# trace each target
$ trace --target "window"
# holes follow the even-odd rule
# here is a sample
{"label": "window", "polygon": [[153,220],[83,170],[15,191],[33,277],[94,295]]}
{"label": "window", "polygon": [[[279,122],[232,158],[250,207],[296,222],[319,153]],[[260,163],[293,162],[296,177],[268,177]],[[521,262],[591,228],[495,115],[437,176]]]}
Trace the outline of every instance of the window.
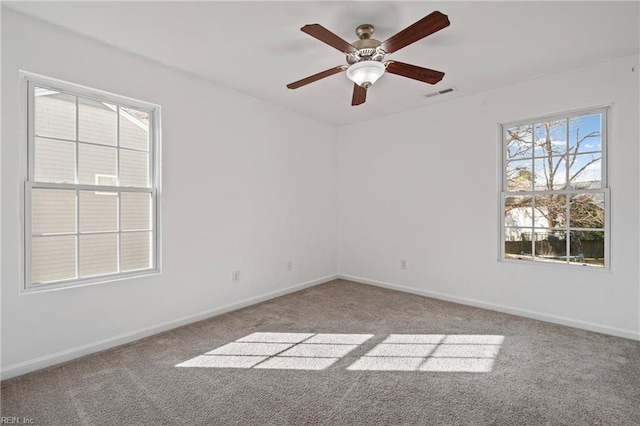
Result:
{"label": "window", "polygon": [[501,125],[502,150],[501,235],[501,260],[511,259],[552,264],[578,265],[609,268],[608,237],[608,218],[609,192],[606,179],[606,138],[607,108],[601,108],[515,122]]}
{"label": "window", "polygon": [[27,113],[28,159],[25,189],[24,249],[25,271],[24,289],[31,290],[63,287],[159,272],[159,134],[159,106],[31,74],[23,73],[27,95]]}

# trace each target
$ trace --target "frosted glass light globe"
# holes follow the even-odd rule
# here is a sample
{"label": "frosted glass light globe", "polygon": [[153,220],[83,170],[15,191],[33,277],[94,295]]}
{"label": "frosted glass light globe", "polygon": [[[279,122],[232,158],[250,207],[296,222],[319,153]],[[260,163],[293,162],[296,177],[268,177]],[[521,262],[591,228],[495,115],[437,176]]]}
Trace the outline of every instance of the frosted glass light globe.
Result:
{"label": "frosted glass light globe", "polygon": [[385,67],[380,61],[366,60],[351,65],[346,71],[347,77],[355,83],[362,87],[365,83],[367,87],[372,85],[382,76],[385,71]]}

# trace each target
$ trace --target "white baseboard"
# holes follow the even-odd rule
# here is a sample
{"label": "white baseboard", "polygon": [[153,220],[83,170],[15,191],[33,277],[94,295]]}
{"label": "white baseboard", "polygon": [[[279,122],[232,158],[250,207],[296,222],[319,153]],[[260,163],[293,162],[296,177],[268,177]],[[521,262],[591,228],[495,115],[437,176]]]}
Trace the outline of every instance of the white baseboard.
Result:
{"label": "white baseboard", "polygon": [[11,365],[0,372],[0,378],[4,380],[68,361],[86,355],[118,346],[185,325],[206,319],[239,309],[287,294],[334,280],[338,277],[333,274],[255,297],[247,299],[218,308],[170,321],[136,330],[109,338],[90,343]]}
{"label": "white baseboard", "polygon": [[598,324],[531,310],[523,309],[466,298],[399,285],[371,279],[339,273],[338,278],[355,282],[404,292],[466,305],[543,321],[581,329],[634,340],[640,340],[640,332],[628,329],[607,326]]}

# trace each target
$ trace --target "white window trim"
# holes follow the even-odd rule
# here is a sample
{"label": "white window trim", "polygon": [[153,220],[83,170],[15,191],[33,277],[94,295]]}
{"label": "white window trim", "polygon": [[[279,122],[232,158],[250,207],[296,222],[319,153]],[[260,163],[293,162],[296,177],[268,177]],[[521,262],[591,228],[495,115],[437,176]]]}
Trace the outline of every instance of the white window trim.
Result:
{"label": "white window trim", "polygon": [[[21,276],[19,282],[19,294],[27,294],[85,286],[159,274],[162,270],[162,175],[161,166],[162,162],[161,143],[161,106],[150,103],[26,71],[20,70],[21,89],[20,94],[21,123],[20,164],[22,187],[20,191],[21,196],[20,211],[21,236],[20,241],[20,264]],[[149,113],[150,150],[149,148],[150,187],[133,189],[119,186],[104,186],[80,184],[65,184],[65,188],[76,191],[87,190],[125,192],[138,192],[142,189],[149,192],[155,201],[152,205],[152,221],[151,225],[155,255],[152,260],[152,268],[142,270],[125,272],[35,285],[31,284],[31,199],[30,195],[33,188],[60,188],[59,184],[37,183],[31,180],[34,163],[34,154],[35,134],[34,119],[35,109],[28,104],[34,97],[33,89],[35,85],[45,88],[103,102],[109,102]]]}
{"label": "white window trim", "polygon": [[[533,265],[544,267],[601,272],[611,272],[611,243],[610,239],[611,229],[611,201],[608,173],[608,153],[610,133],[610,128],[613,104],[607,104],[579,109],[498,123],[497,127],[498,135],[499,164],[498,175],[498,227],[499,231],[498,238],[499,255],[498,261],[510,264]],[[562,190],[565,194],[592,192],[605,194],[604,248],[605,254],[603,267],[587,267],[580,268],[581,264],[547,262],[531,260],[510,259],[505,257],[505,234],[504,197],[510,195],[524,195],[537,193],[537,191],[507,192],[505,166],[506,166],[504,133],[505,129],[511,127],[548,121],[561,120],[586,115],[593,113],[602,113],[601,124],[601,153],[602,187],[597,189],[573,190]]]}

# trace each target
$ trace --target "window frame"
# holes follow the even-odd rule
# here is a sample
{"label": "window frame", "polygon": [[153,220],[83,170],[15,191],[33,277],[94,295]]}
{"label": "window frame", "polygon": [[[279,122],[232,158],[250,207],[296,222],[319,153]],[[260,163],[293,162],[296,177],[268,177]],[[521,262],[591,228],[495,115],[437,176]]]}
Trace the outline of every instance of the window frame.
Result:
{"label": "window frame", "polygon": [[[162,260],[161,215],[161,157],[161,109],[159,105],[29,72],[20,70],[21,83],[22,127],[24,133],[21,163],[22,171],[21,210],[21,271],[20,290],[21,294],[55,290],[97,284],[157,274],[161,273]],[[151,258],[152,268],[56,281],[48,283],[33,284],[31,260],[32,252],[32,191],[39,188],[69,190],[76,192],[76,230],[72,235],[79,235],[78,221],[80,217],[79,201],[80,191],[116,192],[119,199],[121,193],[149,193],[151,198],[151,211],[150,229],[152,241],[150,247],[153,252]],[[76,133],[75,137],[76,149],[76,167],[78,152],[78,97],[138,110],[149,114],[149,187],[136,187],[82,184],[35,182],[35,89],[37,87],[76,96]],[[120,163],[119,135],[117,141],[115,147],[118,151],[116,163]],[[76,262],[80,261],[80,248],[76,242]],[[120,221],[121,203],[118,201],[118,225]],[[119,225],[116,234],[123,233]],[[118,122],[121,114],[116,114]],[[77,263],[76,270],[80,267]]]}
{"label": "window frame", "polygon": [[[579,109],[498,123],[499,174],[498,211],[499,211],[498,260],[500,262],[530,265],[538,265],[556,268],[564,268],[575,269],[579,266],[586,266],[585,270],[594,271],[611,271],[611,245],[610,240],[611,228],[610,223],[611,219],[610,192],[608,174],[608,159],[609,129],[612,104],[580,108]],[[507,191],[507,174],[506,139],[505,135],[506,129],[513,127],[538,124],[544,122],[560,120],[569,120],[577,117],[601,113],[600,127],[601,131],[600,139],[601,145],[600,153],[601,157],[601,188],[583,189],[566,189],[550,191],[544,190],[518,191]],[[569,249],[571,229],[570,218],[568,210],[566,224],[563,228],[567,235],[567,260],[563,262],[548,262],[536,260],[535,251],[535,239],[532,238],[532,259],[521,259],[507,258],[505,251],[506,232],[505,215],[505,197],[517,195],[525,195],[564,194],[569,197],[575,194],[583,194],[586,193],[603,194],[604,200],[604,228],[593,228],[593,230],[604,232],[604,265],[597,267],[571,261]],[[535,222],[530,228],[535,231]],[[532,152],[532,162],[536,158]],[[587,228],[576,228],[582,230]]]}

